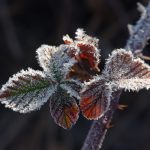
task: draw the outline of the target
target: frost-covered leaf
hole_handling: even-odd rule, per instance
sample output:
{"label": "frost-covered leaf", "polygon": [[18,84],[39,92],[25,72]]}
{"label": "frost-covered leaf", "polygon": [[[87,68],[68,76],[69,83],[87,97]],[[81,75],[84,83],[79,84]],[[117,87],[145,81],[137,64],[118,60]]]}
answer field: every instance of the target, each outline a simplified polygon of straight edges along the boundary
{"label": "frost-covered leaf", "polygon": [[55,90],[54,83],[52,80],[47,78],[42,72],[33,70],[29,68],[27,71],[22,70],[22,71],[18,73],[11,78],[9,80],[2,88],[0,91],[0,100],[3,105],[4,103],[6,107],[10,108],[15,111],[18,111],[22,113],[26,113],[32,111],[36,109],[38,109],[48,100],[51,95]]}
{"label": "frost-covered leaf", "polygon": [[73,59],[74,56],[71,56],[69,52],[71,48],[70,46],[62,44],[58,47],[53,46],[43,45],[39,48],[38,48],[36,52],[37,54],[37,58],[41,67],[42,67],[47,74],[49,76],[55,80],[59,81],[66,77],[70,69],[76,61],[74,57]]}
{"label": "frost-covered leaf", "polygon": [[82,60],[84,60],[84,59],[88,60],[90,67],[90,68],[94,70],[94,69],[99,71],[98,65],[100,61],[99,59],[100,57],[100,50],[98,48],[98,44],[99,40],[96,38],[89,36],[86,34],[85,35],[85,31],[81,29],[77,29],[76,34],[76,38],[75,36],[76,40],[75,41],[76,45],[80,50],[79,55],[78,53],[78,58]]}
{"label": "frost-covered leaf", "polygon": [[121,88],[126,90],[139,91],[140,89],[144,89],[144,88],[148,90],[149,88],[150,90],[150,79],[142,79],[136,78],[132,78],[130,79],[120,79],[120,80],[115,82],[115,86],[117,86],[117,88]]}
{"label": "frost-covered leaf", "polygon": [[71,80],[66,80],[62,81],[60,85],[63,89],[67,91],[68,94],[70,94],[70,96],[74,97],[79,100],[80,98],[79,94],[82,88],[82,83],[77,80],[69,79]]}
{"label": "frost-covered leaf", "polygon": [[108,110],[108,108],[110,104],[111,90],[110,86],[106,81],[104,78],[99,77],[95,77],[94,79],[87,83],[85,87],[81,93],[80,109],[82,112],[83,116],[90,120],[95,119],[93,120],[98,119],[104,115]]}
{"label": "frost-covered leaf", "polygon": [[93,37],[89,36],[81,29],[77,29],[76,33],[75,40],[72,39],[67,35],[63,37],[64,42],[71,47],[69,51],[69,55],[70,53],[72,57],[74,54],[74,56],[77,61],[73,67],[71,69],[69,75],[69,77],[74,77],[74,76],[78,78],[83,81],[86,80],[88,80],[92,77],[90,76],[96,74],[99,70],[98,66],[100,62],[100,51],[98,48],[98,44],[99,40]]}
{"label": "frost-covered leaf", "polygon": [[78,120],[79,110],[78,106],[76,102],[76,98],[69,93],[68,94],[67,90],[66,90],[59,86],[57,89],[57,90],[52,96],[50,99],[50,111],[53,118],[56,124],[57,124],[65,129],[70,129],[76,122]]}
{"label": "frost-covered leaf", "polygon": [[50,60],[54,54],[57,50],[58,49],[54,46],[45,45],[41,45],[41,47],[39,47],[36,51],[37,55],[37,59],[39,63],[39,64],[44,70],[45,71],[49,70],[51,63],[50,65]]}
{"label": "frost-covered leaf", "polygon": [[55,80],[59,82],[64,79],[66,78],[66,76],[70,70],[71,67],[75,64],[76,60],[70,56],[69,56],[67,52],[68,52],[68,49],[71,48],[67,45],[59,45],[61,46],[57,47],[57,50],[53,56],[50,60],[50,64],[49,71],[47,73]]}
{"label": "frost-covered leaf", "polygon": [[[75,39],[74,41],[67,35],[63,37],[64,42],[67,44],[75,47],[75,49],[72,49],[72,54],[76,54],[77,55],[75,56],[78,61],[84,60],[88,60],[89,65],[90,69],[99,71],[98,65],[100,61],[99,59],[100,57],[100,53],[99,55],[100,50],[98,48],[98,44],[99,40],[98,39],[87,35],[83,29],[77,29]],[[75,52],[76,50],[76,53]]]}
{"label": "frost-covered leaf", "polygon": [[106,64],[105,71],[104,69],[104,74],[111,82],[112,80],[112,85],[116,87],[117,88],[124,88],[122,89],[137,91],[144,88],[149,89],[150,87],[150,67],[146,64],[139,58],[134,58],[132,53],[123,49],[119,49],[114,51],[113,51]]}

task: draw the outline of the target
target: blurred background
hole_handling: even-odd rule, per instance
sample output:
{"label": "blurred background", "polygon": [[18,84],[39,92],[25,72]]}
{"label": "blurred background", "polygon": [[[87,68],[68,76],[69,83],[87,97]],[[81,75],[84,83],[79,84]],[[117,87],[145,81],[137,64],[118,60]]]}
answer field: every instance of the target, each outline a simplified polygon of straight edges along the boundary
{"label": "blurred background", "polygon": [[[88,34],[98,37],[100,40],[100,47],[102,55],[102,66],[103,66],[105,59],[114,48],[119,48],[124,47],[129,35],[127,28],[127,24],[135,24],[136,20],[140,17],[140,13],[138,12],[136,3],[140,2],[144,5],[148,4],[148,0],[65,0],[0,0],[0,80],[0,87],[7,81],[10,76],[23,68],[31,67],[34,69],[41,69],[38,65],[35,56],[35,51],[41,44],[58,45],[62,43],[62,36],[68,34],[73,37],[77,27],[84,28]],[[80,115],[80,118],[75,126],[71,130],[67,131],[56,125],[50,115],[49,110],[48,103],[41,108],[41,110],[24,115],[5,108],[0,104],[0,150],[80,150],[92,122],[85,119]],[[116,110],[112,121],[113,128],[109,129],[103,145],[103,150],[150,150],[150,92],[142,90],[138,93],[128,92],[122,94],[120,101],[120,103],[128,105],[128,108],[123,111]],[[150,55],[150,47],[148,44],[144,51],[145,55]]]}

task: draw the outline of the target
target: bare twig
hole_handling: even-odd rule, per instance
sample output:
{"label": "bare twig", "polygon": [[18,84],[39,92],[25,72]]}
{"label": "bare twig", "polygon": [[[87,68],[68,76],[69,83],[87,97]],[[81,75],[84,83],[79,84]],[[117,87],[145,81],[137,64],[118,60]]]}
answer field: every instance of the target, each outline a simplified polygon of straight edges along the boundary
{"label": "bare twig", "polygon": [[[113,93],[109,110],[102,118],[96,121],[94,121],[89,132],[82,148],[82,150],[97,150],[101,148],[104,139],[108,128],[108,126],[112,118],[113,114],[117,107],[119,100],[121,92],[122,91],[118,91],[118,92]],[[128,50],[132,50],[133,53],[138,50],[142,50],[146,45],[148,40],[150,37],[150,1],[146,9],[140,4],[138,4],[139,11],[142,12],[141,18],[137,21],[136,25],[131,28],[130,29],[130,36],[125,47]]]}
{"label": "bare twig", "polygon": [[[131,27],[133,28],[131,29],[130,27],[130,36],[125,47],[128,50],[136,51],[137,50],[144,50],[142,49],[146,46],[148,39],[149,41],[150,35],[150,1],[147,7],[148,8],[144,8],[144,6],[142,6],[139,2],[138,5],[138,9],[141,13],[142,12],[141,18],[138,20],[136,25]],[[134,31],[131,31],[132,30]]]}

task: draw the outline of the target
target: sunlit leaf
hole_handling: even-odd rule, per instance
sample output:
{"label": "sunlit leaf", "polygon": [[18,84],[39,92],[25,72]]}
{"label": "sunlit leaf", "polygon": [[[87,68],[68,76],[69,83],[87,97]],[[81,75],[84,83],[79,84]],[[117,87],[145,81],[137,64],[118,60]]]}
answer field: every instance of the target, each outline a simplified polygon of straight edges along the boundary
{"label": "sunlit leaf", "polygon": [[98,119],[105,114],[108,110],[109,104],[110,104],[111,90],[110,85],[106,83],[105,79],[97,77],[94,77],[96,78],[89,82],[87,84],[81,93],[80,109],[81,109],[83,116],[87,118],[88,119],[93,120]]}

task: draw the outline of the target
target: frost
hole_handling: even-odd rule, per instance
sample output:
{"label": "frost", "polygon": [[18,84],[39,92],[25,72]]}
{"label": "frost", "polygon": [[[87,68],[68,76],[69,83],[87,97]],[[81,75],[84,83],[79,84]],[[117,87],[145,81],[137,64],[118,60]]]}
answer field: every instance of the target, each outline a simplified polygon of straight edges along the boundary
{"label": "frost", "polygon": [[69,44],[73,43],[73,39],[70,38],[68,34],[64,36],[63,37],[63,41],[66,43],[64,44]]}
{"label": "frost", "polygon": [[123,49],[117,49],[112,52],[107,61],[104,70],[100,76],[96,76],[90,81],[86,83],[84,83],[85,86],[81,93],[80,109],[81,109],[83,115],[88,119],[97,119],[102,117],[108,110],[110,103],[110,98],[112,97],[112,93],[118,90],[122,89],[126,90],[139,91],[139,90],[144,88],[149,89],[150,87],[150,67],[146,64],[142,60],[138,58],[134,58],[133,54],[129,51],[127,51]]}
{"label": "frost", "polygon": [[57,50],[57,48],[55,46],[41,45],[41,47],[39,47],[36,51],[37,55],[37,59],[39,63],[39,65],[45,70],[43,71],[48,71],[48,68],[49,70],[51,63],[50,65],[50,61],[52,57]]}
{"label": "frost", "polygon": [[57,50],[53,56],[51,60],[50,58],[50,64],[51,64],[48,72],[46,73],[49,74],[53,79],[54,77],[54,80],[60,81],[66,78],[66,76],[68,73],[70,69],[74,64],[76,61],[75,59],[70,57],[67,53],[70,48],[68,45],[62,45],[64,44],[60,45],[57,49]]}
{"label": "frost", "polygon": [[75,56],[76,60],[81,63],[81,66],[83,62],[82,61],[88,60],[89,64],[88,64],[91,70],[94,70],[99,71],[98,65],[100,62],[100,49],[99,51],[98,46],[99,40],[97,38],[93,37],[87,35],[83,29],[77,29],[76,33],[75,31],[76,37],[75,35],[75,40],[72,40],[69,36],[69,35],[64,36],[63,39],[65,43],[66,44],[67,44],[71,47],[75,47],[73,48],[71,53]]}
{"label": "frost", "polygon": [[98,48],[99,39],[98,39],[94,37],[88,36],[87,33],[86,35],[84,30],[79,28],[80,29],[77,29],[76,33],[75,31],[76,36],[75,37],[76,41],[75,41],[78,45],[81,41],[82,42],[85,44],[91,45],[97,47]]}
{"label": "frost", "polygon": [[110,103],[111,93],[112,93],[110,85],[107,83],[105,79],[100,77],[101,78],[97,78],[97,80],[94,79],[90,81],[90,82],[86,84],[84,89],[82,90],[81,95],[80,108],[84,117],[85,117],[90,120],[95,119],[93,120],[101,118],[108,110]]}
{"label": "frost", "polygon": [[46,73],[49,76],[55,80],[61,80],[66,77],[67,73],[68,75],[69,70],[73,65],[76,61],[75,58],[71,58],[68,54],[68,53],[70,50],[71,49],[70,46],[63,44],[57,47],[53,46],[43,45],[39,48],[38,48],[36,52],[37,54],[37,58],[40,65]]}
{"label": "frost", "polygon": [[150,89],[150,79],[145,79],[133,78],[131,79],[120,79],[120,80],[115,82],[115,86],[116,84],[118,88],[121,88],[127,90],[138,91],[145,88],[145,89],[149,90],[147,89]]}
{"label": "frost", "polygon": [[2,88],[0,92],[0,99],[2,104],[5,104],[5,107],[11,108],[12,110],[22,112],[20,113],[25,113],[30,112],[34,110],[38,109],[48,100],[51,95],[55,90],[55,87],[52,80],[46,78],[45,74],[39,71],[35,71],[35,70],[29,68],[27,71],[22,70],[22,71],[18,73],[11,78],[9,80]]}
{"label": "frost", "polygon": [[129,50],[129,52],[123,49],[117,49],[119,50],[115,50],[109,58],[106,64],[105,70],[104,70],[103,74],[112,82],[114,82],[111,84],[117,88],[123,88],[127,90],[130,90],[137,91],[144,88],[149,89],[150,87],[150,67],[146,64],[139,58],[134,58],[132,53]]}
{"label": "frost", "polygon": [[[91,120],[101,118],[109,109],[111,99],[115,91],[122,89],[127,90],[138,91],[143,88],[150,89],[150,67],[147,65],[139,58],[134,58],[132,52],[121,49],[114,50],[107,60],[104,70],[101,75],[93,76],[93,79],[91,80],[93,74],[97,73],[99,71],[100,55],[100,51],[98,47],[99,40],[97,38],[87,35],[83,29],[77,29],[74,41],[68,35],[64,36],[63,39],[65,44],[62,44],[57,47],[53,46],[43,45],[36,51],[39,64],[43,69],[43,71],[36,71],[30,68],[26,71],[23,70],[10,78],[8,82],[4,85],[0,91],[0,97],[1,103],[15,111],[18,111],[22,113],[26,113],[38,109],[46,102],[50,99],[50,112],[55,122],[60,126],[66,129],[70,129],[75,124],[78,119],[79,113],[79,109],[77,104],[77,100],[79,101],[80,109],[86,118]],[[83,83],[79,81],[90,81]]]}
{"label": "frost", "polygon": [[76,99],[68,94],[67,90],[65,90],[60,87],[58,87],[57,92],[55,92],[52,96],[50,100],[50,111],[53,118],[56,124],[57,124],[65,129],[69,129],[75,124],[78,119],[79,115],[79,110],[78,106],[76,102]]}
{"label": "frost", "polygon": [[74,80],[67,80],[69,81],[65,80],[67,81],[62,82],[60,85],[62,89],[66,90],[68,94],[70,94],[71,97],[75,97],[76,99],[80,100],[79,92],[80,92],[82,86],[81,83]]}

